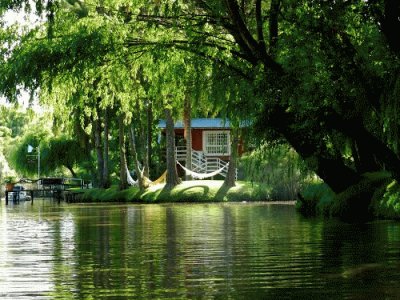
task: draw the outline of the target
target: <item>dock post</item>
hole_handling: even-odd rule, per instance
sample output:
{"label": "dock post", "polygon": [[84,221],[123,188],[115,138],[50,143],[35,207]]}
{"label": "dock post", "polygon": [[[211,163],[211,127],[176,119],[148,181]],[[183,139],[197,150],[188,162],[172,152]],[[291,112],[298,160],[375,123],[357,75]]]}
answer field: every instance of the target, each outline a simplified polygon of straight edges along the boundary
{"label": "dock post", "polygon": [[5,204],[8,205],[8,191],[5,191]]}

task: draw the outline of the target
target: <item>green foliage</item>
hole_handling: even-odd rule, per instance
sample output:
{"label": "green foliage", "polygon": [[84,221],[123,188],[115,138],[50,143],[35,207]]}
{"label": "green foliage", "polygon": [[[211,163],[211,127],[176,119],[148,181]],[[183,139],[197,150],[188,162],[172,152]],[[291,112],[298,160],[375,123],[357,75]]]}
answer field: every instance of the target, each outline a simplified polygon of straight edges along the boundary
{"label": "green foliage", "polygon": [[375,215],[378,217],[385,218],[400,219],[400,185],[396,181],[392,181],[387,185],[384,186],[379,198],[377,197],[373,203]]}
{"label": "green foliage", "polygon": [[10,158],[12,150],[14,146],[25,133],[29,129],[29,125],[35,124],[38,120],[34,115],[33,111],[29,109],[25,111],[17,106],[0,106],[0,176],[0,181],[2,182],[5,176],[11,176],[15,177],[18,173],[10,167]]}
{"label": "green foliage", "polygon": [[30,109],[24,111],[17,106],[13,106],[9,107],[0,105],[0,137],[5,138],[9,137],[14,138],[21,136],[26,129],[27,124],[34,120],[34,112]]}
{"label": "green foliage", "polygon": [[[21,88],[38,91],[42,101],[51,105],[57,118],[54,125],[56,135],[62,132],[76,136],[90,165],[95,159],[90,135],[94,133],[92,124],[98,121],[104,126],[103,114],[106,109],[111,113],[110,136],[116,136],[118,119],[123,117],[124,124],[134,123],[138,131],[146,124],[144,116],[148,103],[153,103],[155,119],[159,118],[167,106],[174,111],[174,117],[180,117],[183,99],[191,96],[197,105],[194,114],[228,117],[236,126],[243,120],[259,120],[261,134],[279,140],[285,138],[318,174],[339,192],[349,186],[338,198],[337,215],[349,208],[348,199],[355,198],[354,212],[363,197],[381,187],[383,180],[371,180],[361,175],[367,171],[389,170],[399,180],[398,166],[400,162],[395,155],[399,150],[398,139],[399,53],[391,46],[385,19],[390,17],[383,1],[277,1],[279,10],[274,11],[273,1],[261,1],[260,11],[247,1],[194,1],[172,0],[163,1],[95,0],[64,0],[55,2],[36,1],[36,13],[46,15],[43,23],[23,30],[18,26],[0,29],[0,92],[14,102]],[[275,198],[293,198],[299,189],[311,176],[293,150],[279,146],[272,149],[256,151],[242,160],[249,181],[265,183],[273,187],[271,196]],[[55,144],[39,139],[44,156],[61,162],[59,141]],[[31,10],[28,0],[5,1],[0,4],[0,15],[8,9]],[[0,128],[0,134],[10,139],[23,134],[8,126]],[[117,161],[116,139],[110,138],[111,160]],[[347,177],[335,176],[335,164]],[[71,155],[65,155],[69,165],[77,164]],[[276,16],[277,37],[273,35],[274,15]],[[145,142],[141,144],[139,152],[143,152]]]}
{"label": "green foliage", "polygon": [[4,183],[16,183],[17,179],[15,176],[5,176],[3,180]]}
{"label": "green foliage", "polygon": [[[46,140],[47,137],[51,135],[51,133],[45,129],[41,128],[31,128],[30,131],[25,133],[11,149],[9,158],[11,166],[15,169],[18,173],[23,174],[23,177],[32,176],[37,174],[38,163],[37,154],[37,147],[40,146],[41,142]],[[35,149],[32,153],[28,154],[27,149],[29,144]]]}
{"label": "green foliage", "polygon": [[[78,142],[66,136],[53,137],[53,136],[49,128],[44,127],[40,127],[40,123],[36,124],[34,122],[28,130],[20,137],[15,141],[13,146],[10,146],[9,153],[10,163],[16,171],[24,176],[24,177],[37,175],[39,149],[40,153],[40,171],[41,175],[49,175],[57,173],[55,172],[66,173],[63,169],[64,167],[71,171],[79,163],[83,163],[84,161],[83,151]],[[28,145],[33,147],[32,153],[27,153]]]}
{"label": "green foliage", "polygon": [[306,168],[304,163],[291,147],[285,144],[275,144],[265,143],[253,151],[243,156],[240,161],[240,167],[243,171],[245,180],[252,182],[260,183],[271,187],[271,199],[278,200],[292,200],[297,198],[297,194],[304,184],[312,180],[312,173]]}
{"label": "green foliage", "polygon": [[314,184],[307,185],[301,193],[299,199],[297,200],[296,207],[299,212],[306,216],[313,216],[320,215],[329,216],[331,207],[333,204],[335,199],[335,195],[328,185],[324,183],[312,183]]}
{"label": "green foliage", "polygon": [[[73,139],[64,136],[53,138],[47,140],[45,145],[42,144],[44,148],[42,157],[43,157],[43,165],[45,166],[44,170],[50,173],[62,167],[66,167],[71,171],[78,164],[84,162],[84,157],[82,154],[83,150],[77,141]],[[76,174],[70,174],[73,176]]]}

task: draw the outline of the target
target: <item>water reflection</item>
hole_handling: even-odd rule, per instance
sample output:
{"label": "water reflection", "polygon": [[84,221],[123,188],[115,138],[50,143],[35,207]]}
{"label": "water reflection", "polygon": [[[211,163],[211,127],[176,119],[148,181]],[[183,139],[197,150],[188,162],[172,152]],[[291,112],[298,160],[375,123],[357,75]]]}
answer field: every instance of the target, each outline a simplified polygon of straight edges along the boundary
{"label": "water reflection", "polygon": [[297,215],[293,206],[261,204],[123,205],[59,205],[48,200],[36,200],[33,206],[23,204],[0,207],[0,298],[5,299],[82,299],[114,298],[119,299],[133,299],[165,298],[178,299],[197,298],[201,299],[218,298],[277,298],[281,299],[308,298],[364,299],[372,297],[378,299],[395,299],[400,297],[397,283],[400,279],[400,224],[393,222],[377,222],[361,225],[351,225],[338,222],[304,219]]}

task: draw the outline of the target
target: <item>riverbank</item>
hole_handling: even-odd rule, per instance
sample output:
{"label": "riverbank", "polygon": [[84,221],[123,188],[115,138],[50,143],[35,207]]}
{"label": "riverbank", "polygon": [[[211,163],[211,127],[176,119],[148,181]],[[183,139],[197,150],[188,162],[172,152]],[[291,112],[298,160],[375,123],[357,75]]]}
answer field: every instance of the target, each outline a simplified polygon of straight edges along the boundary
{"label": "riverbank", "polygon": [[151,187],[142,192],[136,187],[131,187],[123,191],[119,191],[118,186],[113,186],[108,189],[100,189],[96,188],[84,191],[79,198],[79,202],[138,202],[149,203],[172,202],[223,202],[254,201],[269,201],[271,189],[264,185],[241,181],[236,181],[236,186],[228,189],[223,186],[223,180],[197,180],[192,181],[185,181],[170,190],[165,189],[165,184],[158,184]]}
{"label": "riverbank", "polygon": [[[361,202],[348,191],[340,194],[335,194],[326,184],[321,183],[310,185],[302,192],[299,201],[297,201],[296,206],[299,212],[306,216],[338,217],[345,220],[355,221],[373,219],[391,219],[400,220],[400,185],[394,180],[387,180],[376,186],[372,199],[365,198],[361,198]],[[363,185],[359,189],[363,191],[369,188]]]}

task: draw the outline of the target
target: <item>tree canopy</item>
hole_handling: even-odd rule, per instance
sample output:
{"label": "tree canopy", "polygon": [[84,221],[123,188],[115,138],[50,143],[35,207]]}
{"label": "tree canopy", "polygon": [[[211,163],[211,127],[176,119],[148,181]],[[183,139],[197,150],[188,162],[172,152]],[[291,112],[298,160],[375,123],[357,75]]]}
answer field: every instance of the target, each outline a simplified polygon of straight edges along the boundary
{"label": "tree canopy", "polygon": [[[45,21],[21,35],[13,28],[2,28],[1,35],[2,44],[0,74],[0,92],[12,102],[20,88],[38,91],[44,101],[51,103],[61,111],[66,107],[75,113],[75,123],[89,136],[96,119],[102,121],[105,108],[115,111],[114,118],[124,118],[125,126],[138,117],[146,99],[160,104],[155,116],[160,116],[165,105],[171,105],[176,109],[182,108],[185,94],[189,91],[195,95],[207,95],[206,107],[211,107],[231,118],[253,120],[260,139],[286,140],[305,161],[308,167],[319,175],[335,193],[342,194],[362,181],[366,173],[388,171],[393,179],[400,180],[398,101],[400,41],[397,37],[400,27],[400,4],[394,0],[370,1],[348,1],[238,0],[132,1],[61,0],[42,2],[37,0],[36,13],[45,16]],[[349,205],[365,212],[376,187],[363,191],[347,200]],[[10,9],[29,9],[28,0],[2,1],[0,13]],[[168,95],[174,95],[174,103],[166,104],[165,100]]]}

